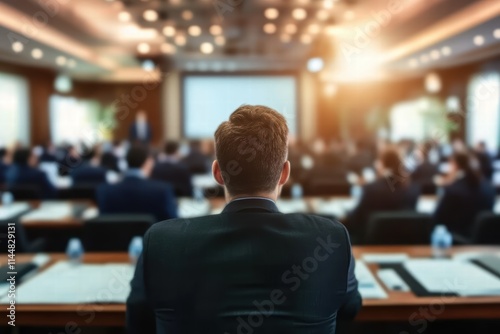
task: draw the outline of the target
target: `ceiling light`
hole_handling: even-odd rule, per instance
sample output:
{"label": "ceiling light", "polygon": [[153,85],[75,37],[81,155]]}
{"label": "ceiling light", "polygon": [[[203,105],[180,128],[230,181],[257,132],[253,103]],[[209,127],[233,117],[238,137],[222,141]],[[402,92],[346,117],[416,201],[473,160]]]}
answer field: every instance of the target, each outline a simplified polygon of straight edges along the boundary
{"label": "ceiling light", "polygon": [[267,19],[272,20],[277,19],[279,15],[279,11],[275,8],[269,8],[265,10],[264,14]]}
{"label": "ceiling light", "polygon": [[452,49],[448,46],[446,46],[441,49],[441,54],[442,52],[443,56],[447,56],[451,55],[452,51]]}
{"label": "ceiling light", "polygon": [[172,37],[174,36],[176,32],[176,28],[173,26],[168,25],[164,27],[162,32],[165,36]]}
{"label": "ceiling light", "polygon": [[479,35],[475,36],[473,40],[475,45],[478,46],[480,46],[484,44],[485,43],[485,39],[482,35]]}
{"label": "ceiling light", "polygon": [[301,34],[300,41],[304,44],[310,44],[312,42],[312,38],[311,36],[307,34],[303,34],[302,36]]}
{"label": "ceiling light", "polygon": [[441,56],[439,50],[432,50],[430,54],[430,57],[434,60],[438,60],[440,57]]}
{"label": "ceiling light", "polygon": [[263,26],[264,33],[265,31],[268,34],[272,34],[276,32],[276,25],[275,25],[272,23],[268,23]]}
{"label": "ceiling light", "polygon": [[409,66],[412,68],[417,68],[419,64],[417,59],[413,58],[415,59],[411,59],[409,62]]}
{"label": "ceiling light", "polygon": [[209,30],[212,35],[218,35],[222,34],[222,27],[219,25],[212,25]]}
{"label": "ceiling light", "polygon": [[323,3],[323,7],[327,9],[331,9],[333,6],[334,5],[332,0],[324,0]]}
{"label": "ceiling light", "polygon": [[316,13],[316,15],[317,19],[323,21],[327,19],[328,19],[329,15],[328,11],[327,11],[323,9],[322,9],[320,10]]}
{"label": "ceiling light", "polygon": [[69,59],[67,62],[68,67],[71,68],[75,68],[77,64],[75,60],[73,59]]}
{"label": "ceiling light", "polygon": [[287,34],[281,34],[280,36],[280,40],[284,43],[289,43],[291,40],[291,36]]}
{"label": "ceiling light", "polygon": [[493,35],[496,39],[500,39],[500,29],[495,29],[493,33]]}
{"label": "ceiling light", "polygon": [[301,8],[297,8],[292,11],[292,17],[297,20],[304,20],[307,16],[307,11]]}
{"label": "ceiling light", "polygon": [[162,53],[167,54],[174,54],[176,52],[176,48],[175,45],[168,43],[164,43],[161,45],[161,49]]}
{"label": "ceiling light", "polygon": [[184,10],[181,15],[184,20],[188,21],[193,19],[193,12],[189,10]]}
{"label": "ceiling light", "polygon": [[442,86],[441,80],[440,76],[436,73],[429,73],[425,78],[425,87],[428,93],[437,93],[441,90]]}
{"label": "ceiling light", "polygon": [[40,49],[36,48],[31,51],[32,58],[33,57],[35,59],[41,59],[43,56],[43,51]]}
{"label": "ceiling light", "polygon": [[66,57],[62,56],[58,56],[56,59],[56,64],[60,66],[62,66],[66,65],[67,60]]}
{"label": "ceiling light", "polygon": [[214,48],[214,47],[211,43],[207,42],[203,43],[202,43],[200,47],[201,52],[205,54],[211,54],[213,52]]}
{"label": "ceiling light", "polygon": [[19,53],[23,51],[24,47],[24,46],[21,42],[17,41],[13,43],[12,44],[12,50],[17,53]]}
{"label": "ceiling light", "polygon": [[150,52],[150,45],[147,43],[139,43],[137,47],[137,51],[142,54],[145,54]]}
{"label": "ceiling light", "polygon": [[225,45],[226,41],[225,37],[223,36],[216,36],[214,40],[215,40],[215,44],[220,45],[218,46],[222,46]]}
{"label": "ceiling light", "polygon": [[129,12],[123,11],[119,13],[118,16],[119,21],[123,22],[127,22],[131,20],[131,14]]}
{"label": "ceiling light", "polygon": [[316,73],[322,70],[324,66],[324,60],[318,57],[314,57],[314,58],[309,59],[307,63],[307,68],[310,72],[315,73]]}
{"label": "ceiling light", "polygon": [[182,46],[186,45],[187,41],[186,37],[182,34],[179,34],[175,36],[174,41],[178,46]]}
{"label": "ceiling light", "polygon": [[197,36],[201,35],[201,31],[202,32],[200,27],[196,25],[195,25],[188,27],[188,33],[192,36]]}
{"label": "ceiling light", "polygon": [[350,20],[354,19],[355,15],[355,13],[353,11],[349,10],[344,13],[344,17],[346,20]]}
{"label": "ceiling light", "polygon": [[297,26],[295,24],[291,23],[290,23],[285,26],[284,31],[288,34],[295,34],[297,31]]}
{"label": "ceiling light", "polygon": [[150,10],[152,9],[144,11],[143,16],[143,17],[146,21],[153,22],[158,20],[158,13],[154,10]]}
{"label": "ceiling light", "polygon": [[316,34],[320,32],[321,28],[318,24],[314,23],[310,24],[308,28],[308,32],[312,34]]}

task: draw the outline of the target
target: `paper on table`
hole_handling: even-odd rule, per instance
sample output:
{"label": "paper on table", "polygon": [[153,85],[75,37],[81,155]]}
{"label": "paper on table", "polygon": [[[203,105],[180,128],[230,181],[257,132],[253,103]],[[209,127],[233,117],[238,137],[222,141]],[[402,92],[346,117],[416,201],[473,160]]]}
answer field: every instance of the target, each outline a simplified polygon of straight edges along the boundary
{"label": "paper on table", "polygon": [[355,266],[355,274],[358,281],[358,290],[363,299],[386,299],[387,295],[383,288],[379,284],[369,269],[363,261],[357,260]]}
{"label": "paper on table", "polygon": [[407,261],[404,265],[410,274],[428,291],[432,293],[456,293],[460,295],[500,295],[500,279],[472,263],[447,259],[416,259]]}
{"label": "paper on table", "polygon": [[[134,268],[131,264],[74,264],[64,261],[56,264],[20,285],[17,289],[16,298],[16,303],[21,304],[68,304],[91,303],[95,302],[104,303],[124,303],[130,291],[130,281],[133,276]],[[0,303],[7,303],[8,299],[5,297],[0,300]]]}
{"label": "paper on table", "polygon": [[210,203],[207,199],[199,201],[187,198],[180,198],[179,201],[178,211],[179,217],[184,218],[189,218],[203,216],[209,214],[210,210]]}
{"label": "paper on table", "polygon": [[432,198],[421,198],[418,200],[417,207],[417,212],[422,213],[433,214],[435,211],[437,204],[437,200]]}
{"label": "paper on table", "polygon": [[285,213],[306,213],[308,210],[306,202],[303,200],[299,199],[297,200],[293,199],[291,200],[278,200],[276,204],[280,212]]}
{"label": "paper on table", "polygon": [[30,209],[30,207],[28,203],[22,202],[18,202],[7,205],[0,206],[0,220],[5,220],[10,219]]}
{"label": "paper on table", "polygon": [[362,255],[362,259],[367,263],[389,264],[394,263],[399,263],[407,261],[409,258],[408,254],[404,253],[392,253],[388,254],[380,253],[366,253]]}
{"label": "paper on table", "polygon": [[345,217],[348,213],[348,212],[353,210],[356,206],[358,201],[353,198],[335,198],[327,201],[321,200],[314,202],[313,201],[314,213],[321,214],[333,215],[337,217]]}
{"label": "paper on table", "polygon": [[37,220],[48,220],[61,219],[73,216],[73,207],[71,203],[65,202],[43,202],[39,208],[30,212],[22,217],[22,221]]}

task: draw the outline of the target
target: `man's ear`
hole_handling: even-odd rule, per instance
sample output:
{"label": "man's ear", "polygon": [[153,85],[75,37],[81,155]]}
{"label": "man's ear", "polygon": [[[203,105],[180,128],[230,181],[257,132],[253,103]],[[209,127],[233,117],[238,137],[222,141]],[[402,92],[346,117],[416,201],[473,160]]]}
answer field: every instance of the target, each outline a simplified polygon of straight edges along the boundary
{"label": "man's ear", "polygon": [[220,166],[217,160],[214,160],[213,164],[212,165],[212,173],[216,181],[219,185],[224,186],[224,181],[222,176],[222,172],[220,168]]}
{"label": "man's ear", "polygon": [[288,160],[284,163],[279,182],[279,186],[283,186],[288,180],[290,176],[291,168],[290,162]]}

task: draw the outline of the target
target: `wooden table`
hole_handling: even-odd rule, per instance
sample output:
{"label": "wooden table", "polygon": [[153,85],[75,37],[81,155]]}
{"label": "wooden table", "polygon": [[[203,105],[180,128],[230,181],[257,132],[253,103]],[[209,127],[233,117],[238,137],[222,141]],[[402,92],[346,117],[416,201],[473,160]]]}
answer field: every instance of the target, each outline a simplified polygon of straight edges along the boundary
{"label": "wooden table", "polygon": [[[357,321],[412,321],[425,318],[440,319],[500,319],[500,297],[465,298],[461,297],[418,297],[410,292],[394,292],[385,290],[388,294],[388,299],[378,300],[364,300],[362,309],[357,317]],[[82,305],[16,305],[16,325],[21,326],[88,326],[101,327],[105,326],[116,327],[125,326],[125,304],[84,304]],[[406,253],[412,257],[429,257],[431,253],[430,248],[425,246],[371,246],[369,247],[354,247],[354,254],[357,259],[364,253]],[[128,262],[128,255],[124,253],[88,253],[83,260],[87,263]],[[500,247],[454,247],[452,253],[476,251],[489,252],[493,251],[500,252]],[[51,254],[51,261],[48,265],[65,258],[64,254]],[[29,260],[32,255],[21,255],[16,258],[18,263]],[[3,305],[0,309],[0,317],[6,320],[6,311]],[[368,265],[372,272],[377,269],[377,265]],[[2,257],[2,262],[7,261]]]}

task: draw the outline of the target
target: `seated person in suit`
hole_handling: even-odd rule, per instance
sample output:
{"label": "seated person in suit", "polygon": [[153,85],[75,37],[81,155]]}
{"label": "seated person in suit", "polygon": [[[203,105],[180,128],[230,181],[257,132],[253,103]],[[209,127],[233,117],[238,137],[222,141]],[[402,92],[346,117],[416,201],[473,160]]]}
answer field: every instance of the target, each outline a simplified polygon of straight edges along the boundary
{"label": "seated person in suit", "polygon": [[154,166],[154,161],[146,148],[140,147],[132,147],[128,152],[126,157],[129,168],[126,172],[122,181],[114,185],[102,184],[98,187],[96,196],[100,214],[117,214],[121,213],[142,214],[153,214],[157,220],[163,220],[177,217],[177,209],[176,200],[173,190],[170,185],[160,181],[149,180],[148,178]]}
{"label": "seated person in suit", "polygon": [[349,158],[347,163],[348,165],[348,170],[355,173],[359,176],[363,176],[363,170],[366,168],[371,168],[373,164],[373,159],[372,155],[367,147],[361,139],[353,143],[350,143],[349,148]]}
{"label": "seated person in suit", "polygon": [[85,159],[82,164],[76,167],[71,170],[70,175],[73,181],[73,185],[95,185],[107,182],[107,169],[100,166],[100,157],[97,148],[91,148],[84,156]]}
{"label": "seated person in suit", "polygon": [[417,165],[411,174],[411,178],[413,183],[419,184],[423,188],[429,187],[435,189],[434,181],[434,177],[439,174],[439,170],[438,166],[430,162],[429,155],[431,148],[428,144],[425,144],[415,151]]}
{"label": "seated person in suit", "polygon": [[57,149],[51,141],[47,141],[47,143],[43,146],[43,150],[41,156],[40,154],[39,161],[42,162],[57,162]]}
{"label": "seated person in suit", "polygon": [[474,151],[474,154],[479,164],[480,170],[484,178],[491,181],[493,177],[494,171],[493,166],[493,162],[492,158],[487,149],[485,141],[480,141],[477,145]]}
{"label": "seated person in suit", "polygon": [[5,184],[6,180],[6,174],[9,167],[9,166],[6,161],[7,154],[7,150],[4,148],[0,148],[0,186]]}
{"label": "seated person in suit", "polygon": [[7,187],[11,189],[14,193],[14,196],[16,196],[15,192],[23,188],[33,188],[36,194],[31,194],[36,197],[40,196],[45,199],[56,198],[56,189],[49,179],[46,173],[36,168],[38,162],[36,157],[29,148],[17,148],[13,155],[13,163],[6,173],[6,179]]}
{"label": "seated person in suit", "polygon": [[180,161],[179,148],[179,143],[174,141],[168,141],[165,145],[164,156],[160,157],[158,162],[155,166],[152,173],[152,179],[154,179],[166,182],[172,185],[177,196],[192,196],[193,190],[192,191],[191,175],[188,168]]}
{"label": "seated person in suit", "polygon": [[194,140],[189,143],[189,153],[181,161],[187,166],[189,170],[192,175],[201,174],[206,174],[210,172],[211,161],[202,151],[201,147],[202,145],[200,140]]}
{"label": "seated person in suit", "polygon": [[410,183],[410,178],[397,151],[391,147],[387,147],[382,150],[379,158],[376,162],[376,168],[378,175],[377,180],[364,186],[360,200],[357,206],[348,218],[348,224],[350,231],[357,235],[362,234],[365,227],[372,214],[377,212],[390,211],[415,210],[419,194],[419,187]]}
{"label": "seated person in suit", "polygon": [[443,224],[447,226],[451,232],[459,234],[466,237],[470,236],[471,228],[477,214],[483,211],[489,211],[493,210],[496,193],[490,182],[483,178],[478,170],[478,166],[474,166],[473,160],[468,153],[459,152],[453,154],[449,161],[450,168],[450,172],[446,180],[444,180],[444,192],[441,198],[434,214],[435,222],[439,224]]}
{"label": "seated person in suit", "polygon": [[122,151],[122,146],[120,140],[114,140],[111,148],[104,151],[101,158],[101,163],[100,163],[102,167],[107,169],[118,173],[121,171],[120,166],[120,158],[123,156]]}
{"label": "seated person in suit", "polygon": [[228,203],[221,214],[189,219],[176,219],[155,224],[145,235],[143,253],[138,262],[127,304],[127,324],[129,333],[188,333],[192,334],[249,333],[256,332],[264,334],[289,333],[335,333],[337,319],[353,318],[361,306],[361,298],[357,290],[357,281],[354,275],[354,261],[347,231],[343,225],[335,221],[313,215],[280,213],[275,203],[290,173],[290,164],[287,160],[287,141],[288,129],[285,118],[277,112],[264,106],[244,105],[237,109],[215,132],[216,156],[212,169],[216,181],[225,188],[226,199]]}

